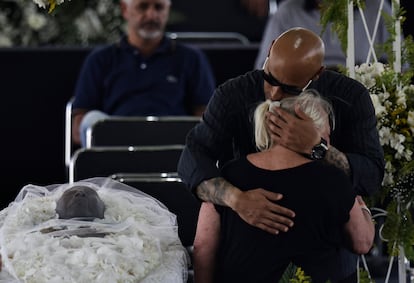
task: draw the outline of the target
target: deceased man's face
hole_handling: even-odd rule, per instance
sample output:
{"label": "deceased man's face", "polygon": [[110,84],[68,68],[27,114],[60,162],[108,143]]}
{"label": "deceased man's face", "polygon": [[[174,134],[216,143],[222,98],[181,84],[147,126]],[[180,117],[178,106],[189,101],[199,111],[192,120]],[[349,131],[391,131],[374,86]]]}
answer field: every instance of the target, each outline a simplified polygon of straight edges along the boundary
{"label": "deceased man's face", "polygon": [[60,219],[66,219],[83,217],[84,218],[104,218],[104,213],[105,207],[103,201],[99,197],[95,190],[85,186],[75,186],[65,191],[61,198],[58,200],[56,210],[58,214]]}

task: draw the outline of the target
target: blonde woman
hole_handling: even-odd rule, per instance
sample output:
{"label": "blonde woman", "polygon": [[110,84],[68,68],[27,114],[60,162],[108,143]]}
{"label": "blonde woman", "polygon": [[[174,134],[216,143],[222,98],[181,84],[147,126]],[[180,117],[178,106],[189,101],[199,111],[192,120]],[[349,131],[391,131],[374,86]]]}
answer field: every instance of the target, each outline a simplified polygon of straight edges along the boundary
{"label": "blonde woman", "polygon": [[357,254],[367,253],[372,246],[375,230],[368,210],[360,197],[355,194],[349,179],[341,170],[322,161],[315,161],[305,154],[299,154],[283,146],[274,143],[264,123],[266,111],[273,111],[273,107],[279,107],[295,115],[295,108],[299,108],[312,119],[321,136],[329,148],[330,121],[334,121],[331,105],[314,91],[308,90],[299,95],[283,99],[279,102],[264,101],[255,110],[255,135],[256,145],[259,151],[228,163],[222,169],[223,177],[243,191],[259,188],[266,191],[283,193],[283,199],[277,204],[295,210],[295,225],[287,232],[273,235],[248,224],[229,208],[204,202],[201,207],[194,247],[194,257],[195,279],[196,283],[211,282],[278,282],[286,267],[291,262],[300,267],[316,282],[336,281],[339,267],[338,247],[345,246]]}

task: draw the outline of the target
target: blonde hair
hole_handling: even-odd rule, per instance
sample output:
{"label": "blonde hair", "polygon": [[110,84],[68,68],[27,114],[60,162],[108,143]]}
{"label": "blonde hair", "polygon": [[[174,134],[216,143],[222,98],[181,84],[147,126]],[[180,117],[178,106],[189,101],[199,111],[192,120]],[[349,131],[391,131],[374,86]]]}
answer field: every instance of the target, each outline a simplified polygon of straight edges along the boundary
{"label": "blonde hair", "polygon": [[[274,144],[265,122],[265,115],[267,111],[271,111],[275,107],[280,107],[289,113],[296,116],[295,108],[297,104],[302,111],[312,119],[316,127],[320,129],[324,127],[327,123],[331,123],[333,129],[334,125],[334,113],[331,104],[325,99],[315,90],[304,90],[300,95],[285,98],[280,101],[275,101],[267,100],[257,106],[254,115],[255,139],[257,148],[261,151],[271,148]],[[329,118],[327,119],[327,114]]]}

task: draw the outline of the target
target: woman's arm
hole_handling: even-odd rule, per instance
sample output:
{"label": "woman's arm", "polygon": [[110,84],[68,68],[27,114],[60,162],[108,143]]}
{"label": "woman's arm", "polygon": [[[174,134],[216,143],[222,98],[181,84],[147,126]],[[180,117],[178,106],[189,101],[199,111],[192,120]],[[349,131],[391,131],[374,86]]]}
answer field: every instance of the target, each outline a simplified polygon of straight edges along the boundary
{"label": "woman's arm", "polygon": [[372,222],[371,214],[369,210],[366,206],[361,196],[357,196],[355,199],[355,202],[350,212],[350,216],[349,221],[345,224],[344,228],[346,233],[348,237],[349,243],[351,250],[358,254],[364,254],[368,253],[371,248],[373,244],[375,233],[375,228],[373,220]]}
{"label": "woman's arm", "polygon": [[194,271],[194,278],[196,283],[213,283],[214,281],[216,254],[219,246],[220,224],[220,216],[215,209],[214,204],[206,202],[203,202],[200,209],[196,233],[194,243],[193,259]]}

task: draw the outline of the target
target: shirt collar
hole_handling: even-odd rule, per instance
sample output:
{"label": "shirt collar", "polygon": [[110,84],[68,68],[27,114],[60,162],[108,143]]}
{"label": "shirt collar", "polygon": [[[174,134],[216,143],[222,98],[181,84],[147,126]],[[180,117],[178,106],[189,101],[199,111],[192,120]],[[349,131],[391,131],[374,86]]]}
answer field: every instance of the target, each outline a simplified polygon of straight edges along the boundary
{"label": "shirt collar", "polygon": [[[165,36],[164,36],[162,40],[160,45],[159,45],[154,53],[155,54],[162,53],[166,53],[171,51],[172,49],[172,40],[169,38]],[[139,50],[128,42],[127,37],[125,34],[120,40],[120,44],[119,42],[121,48],[131,52],[138,51],[139,53]]]}

